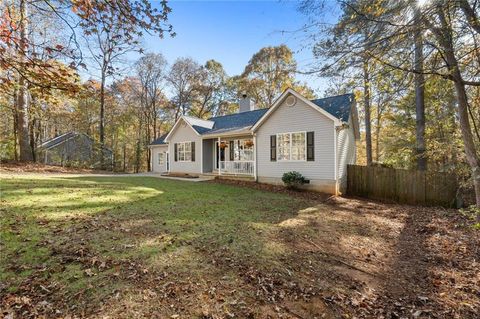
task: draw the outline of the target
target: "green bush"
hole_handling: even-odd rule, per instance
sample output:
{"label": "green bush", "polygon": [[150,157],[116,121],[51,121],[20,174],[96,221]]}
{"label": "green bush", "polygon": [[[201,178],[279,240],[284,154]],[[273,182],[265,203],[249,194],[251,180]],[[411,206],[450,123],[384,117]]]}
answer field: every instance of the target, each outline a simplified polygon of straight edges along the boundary
{"label": "green bush", "polygon": [[291,171],[283,174],[282,179],[287,188],[293,189],[297,189],[302,185],[306,183],[307,181],[304,176],[300,173],[295,171]]}

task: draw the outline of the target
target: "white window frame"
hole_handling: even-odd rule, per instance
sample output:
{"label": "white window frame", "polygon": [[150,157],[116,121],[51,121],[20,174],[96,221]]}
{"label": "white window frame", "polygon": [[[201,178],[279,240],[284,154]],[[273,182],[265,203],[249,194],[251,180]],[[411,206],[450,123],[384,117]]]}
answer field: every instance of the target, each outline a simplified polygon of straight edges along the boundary
{"label": "white window frame", "polygon": [[160,166],[165,164],[165,152],[159,152],[158,155],[158,165],[160,165]]}
{"label": "white window frame", "polygon": [[[276,136],[276,160],[282,162],[306,162],[307,160],[307,132],[305,131],[298,131],[294,132],[289,132],[277,133]],[[300,133],[304,134],[304,142],[305,140],[304,148],[305,152],[304,150],[305,157],[304,159],[294,160],[291,159],[292,155],[292,140],[293,142],[292,136],[293,134],[297,134]],[[279,136],[282,135],[287,135],[285,134],[289,134],[289,145],[288,149],[289,151],[288,155],[289,159],[282,159],[280,158],[279,145]]]}
{"label": "white window frame", "polygon": [[[191,162],[192,150],[192,141],[186,141],[184,142],[177,142],[177,161],[180,162]],[[185,148],[186,145],[189,145],[189,150],[188,152]],[[183,159],[181,159],[181,154],[183,154]],[[182,146],[183,150],[182,151],[180,146]],[[188,158],[187,160],[187,155],[189,155]]]}

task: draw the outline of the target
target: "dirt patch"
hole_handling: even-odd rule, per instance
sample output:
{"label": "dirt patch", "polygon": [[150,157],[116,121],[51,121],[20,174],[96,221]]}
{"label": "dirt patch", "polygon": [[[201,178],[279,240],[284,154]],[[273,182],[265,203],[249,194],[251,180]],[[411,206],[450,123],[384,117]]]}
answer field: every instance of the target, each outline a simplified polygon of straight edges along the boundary
{"label": "dirt patch", "polygon": [[288,189],[284,186],[268,184],[264,183],[260,183],[252,181],[235,180],[223,179],[214,179],[207,182],[229,185],[252,188],[253,189],[266,191],[284,194],[295,197],[323,202],[333,197],[332,195],[312,191],[302,190],[296,190]]}
{"label": "dirt patch", "polygon": [[13,174],[20,173],[37,173],[41,174],[56,173],[85,174],[89,173],[102,174],[113,174],[109,171],[96,170],[85,168],[78,168],[57,166],[47,165],[38,163],[30,162],[25,163],[15,162],[2,162],[0,165],[0,173],[8,173]]}

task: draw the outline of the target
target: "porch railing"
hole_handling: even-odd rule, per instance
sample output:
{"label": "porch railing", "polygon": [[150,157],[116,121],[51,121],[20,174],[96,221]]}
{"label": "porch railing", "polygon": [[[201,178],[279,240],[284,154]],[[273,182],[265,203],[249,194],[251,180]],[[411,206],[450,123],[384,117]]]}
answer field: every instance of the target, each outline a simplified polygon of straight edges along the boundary
{"label": "porch railing", "polygon": [[254,165],[255,165],[254,161],[220,161],[220,174],[224,173],[228,174],[243,175],[254,175]]}

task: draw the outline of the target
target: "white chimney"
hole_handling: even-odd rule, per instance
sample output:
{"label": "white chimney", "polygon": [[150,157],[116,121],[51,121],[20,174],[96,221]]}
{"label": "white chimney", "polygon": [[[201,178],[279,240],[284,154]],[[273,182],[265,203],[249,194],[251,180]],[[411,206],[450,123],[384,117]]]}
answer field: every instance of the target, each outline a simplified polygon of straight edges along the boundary
{"label": "white chimney", "polygon": [[249,97],[248,97],[246,93],[244,93],[246,92],[242,93],[242,97],[239,101],[239,113],[250,111],[252,111],[256,109],[255,106],[255,101]]}

